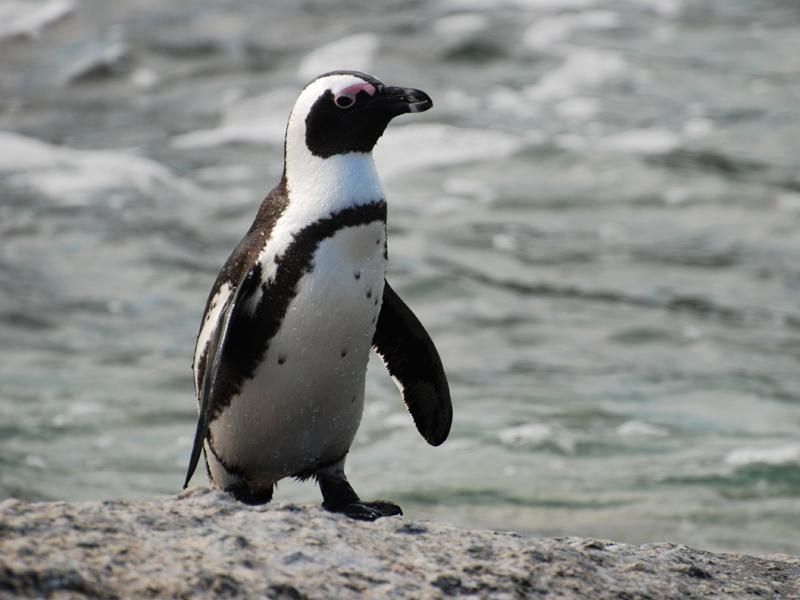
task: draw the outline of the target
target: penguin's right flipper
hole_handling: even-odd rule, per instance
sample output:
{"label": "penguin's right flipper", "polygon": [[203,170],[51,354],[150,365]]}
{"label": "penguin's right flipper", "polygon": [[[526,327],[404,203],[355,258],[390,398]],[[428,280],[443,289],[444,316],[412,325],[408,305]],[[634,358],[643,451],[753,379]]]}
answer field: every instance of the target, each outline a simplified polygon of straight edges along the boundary
{"label": "penguin's right flipper", "polygon": [[449,387],[440,357],[428,333],[412,311],[385,281],[382,305],[372,346],[381,357],[399,389],[418,430],[430,445],[437,446],[444,442],[449,433],[452,421],[452,408]]}
{"label": "penguin's right flipper", "polygon": [[183,489],[186,488],[197,466],[207,433],[217,396],[215,393],[225,353],[225,347],[230,335],[232,324],[245,298],[249,297],[252,292],[259,273],[253,270],[249,270],[238,284],[234,292],[229,295],[222,308],[217,324],[209,341],[203,374],[199,387],[198,393],[200,410],[189,464]]}

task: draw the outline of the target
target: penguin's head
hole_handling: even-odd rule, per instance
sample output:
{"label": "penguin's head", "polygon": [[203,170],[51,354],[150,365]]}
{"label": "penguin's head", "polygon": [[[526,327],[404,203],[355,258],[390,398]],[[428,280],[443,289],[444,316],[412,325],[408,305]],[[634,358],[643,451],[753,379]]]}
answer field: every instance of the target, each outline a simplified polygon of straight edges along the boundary
{"label": "penguin's head", "polygon": [[372,76],[356,71],[336,71],[321,75],[308,84],[299,95],[289,119],[286,137],[287,152],[295,145],[303,144],[311,155],[324,159],[337,155],[371,152],[391,119],[404,113],[425,111],[432,107],[432,100],[426,93],[416,89],[387,86]]}

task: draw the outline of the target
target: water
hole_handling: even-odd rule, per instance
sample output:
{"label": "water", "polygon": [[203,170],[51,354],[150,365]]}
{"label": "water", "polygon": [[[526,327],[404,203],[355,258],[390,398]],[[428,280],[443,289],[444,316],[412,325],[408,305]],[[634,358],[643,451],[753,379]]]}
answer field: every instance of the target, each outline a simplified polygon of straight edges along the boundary
{"label": "water", "polygon": [[[187,461],[196,417],[189,365],[203,304],[218,268],[251,221],[259,202],[280,173],[282,130],[295,94],[308,77],[332,67],[365,68],[390,83],[423,88],[435,99],[434,111],[396,120],[376,155],[390,204],[390,280],[427,325],[439,347],[451,381],[455,410],[454,430],[445,446],[429,449],[416,432],[380,362],[370,365],[366,416],[348,463],[352,482],[364,497],[391,497],[411,515],[474,526],[524,530],[543,535],[591,535],[631,542],[674,541],[711,549],[800,553],[800,307],[800,112],[800,10],[794,1],[594,0],[399,0],[377,4],[258,1],[174,3],[86,0],[46,0],[35,6],[6,0],[0,4],[0,236],[0,495],[36,499],[144,498],[178,491]],[[319,502],[314,485],[280,484],[277,499]]]}

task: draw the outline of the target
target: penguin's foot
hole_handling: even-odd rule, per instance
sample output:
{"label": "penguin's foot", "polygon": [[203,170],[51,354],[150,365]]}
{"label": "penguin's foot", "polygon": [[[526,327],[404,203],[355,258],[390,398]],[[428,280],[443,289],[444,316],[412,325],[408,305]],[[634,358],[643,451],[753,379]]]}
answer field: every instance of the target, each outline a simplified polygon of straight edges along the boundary
{"label": "penguin's foot", "polygon": [[381,501],[365,502],[359,501],[341,505],[332,505],[326,502],[322,505],[324,509],[330,512],[343,514],[350,518],[367,521],[373,521],[379,518],[383,517],[399,515],[403,514],[401,508],[397,505],[388,501]]}
{"label": "penguin's foot", "polygon": [[401,515],[402,511],[399,506],[391,502],[383,501],[364,502],[359,497],[348,482],[344,472],[344,456],[340,460],[328,466],[318,470],[315,474],[323,496],[323,508],[330,512],[343,514],[351,518],[366,521],[373,521],[382,517],[397,515]]}
{"label": "penguin's foot", "polygon": [[226,487],[225,491],[232,495],[235,499],[249,505],[260,505],[265,504],[271,501],[273,494],[273,485],[267,488],[253,491],[245,482],[237,482]]}

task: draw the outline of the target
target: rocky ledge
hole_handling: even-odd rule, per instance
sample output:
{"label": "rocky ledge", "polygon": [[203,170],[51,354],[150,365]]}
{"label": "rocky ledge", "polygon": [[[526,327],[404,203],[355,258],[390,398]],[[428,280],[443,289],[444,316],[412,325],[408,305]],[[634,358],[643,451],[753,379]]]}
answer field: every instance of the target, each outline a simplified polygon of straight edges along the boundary
{"label": "rocky ledge", "polygon": [[574,538],[540,539],[515,533],[471,530],[395,517],[371,523],[357,522],[313,508],[278,503],[256,508],[237,503],[224,494],[196,488],[176,497],[147,501],[64,502],[32,503],[10,500],[0,503],[0,596],[132,598],[159,597],[365,598],[466,596],[500,598],[539,597],[566,598],[800,598],[800,559],[786,556],[763,558],[731,554],[714,554],[672,544],[628,545],[599,540]]}

